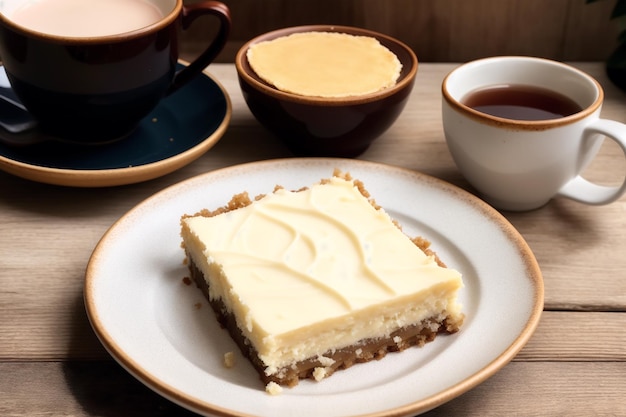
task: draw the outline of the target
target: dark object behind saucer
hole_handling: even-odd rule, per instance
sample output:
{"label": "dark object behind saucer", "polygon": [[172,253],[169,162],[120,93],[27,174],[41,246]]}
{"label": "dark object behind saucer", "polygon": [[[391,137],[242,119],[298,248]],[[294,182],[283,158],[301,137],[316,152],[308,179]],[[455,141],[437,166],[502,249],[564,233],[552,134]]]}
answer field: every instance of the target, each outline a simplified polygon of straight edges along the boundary
{"label": "dark object behind saucer", "polygon": [[[16,146],[0,139],[0,170],[31,180],[56,185],[78,187],[105,187],[136,183],[159,177],[174,171],[190,163],[205,153],[220,140],[230,121],[232,110],[226,91],[208,74],[204,73],[179,90],[160,101],[156,108],[145,117],[127,139],[97,146],[89,146],[62,142],[42,141],[26,146]],[[184,65],[180,63],[177,70],[183,69]]]}
{"label": "dark object behind saucer", "polygon": [[[29,112],[28,112],[10,87],[0,86],[0,141],[2,141],[2,129],[7,131],[10,134],[16,134],[35,128],[37,123]],[[1,67],[0,70],[5,71]]]}
{"label": "dark object behind saucer", "polygon": [[[13,3],[0,1],[0,55],[8,78],[17,96],[38,122],[38,130],[53,139],[83,144],[108,143],[129,136],[144,117],[152,111],[162,99],[197,77],[206,66],[210,64],[226,43],[230,29],[230,12],[226,5],[218,1],[206,1],[187,6],[180,0],[163,2],[154,1],[153,5],[158,8],[162,18],[149,25],[127,32],[101,35],[69,36],[63,34],[45,33],[20,25],[9,18]],[[179,50],[179,33],[190,28],[196,18],[210,16],[217,26],[214,36],[205,38],[207,48],[183,69],[176,73]],[[67,19],[81,19],[81,13],[68,13]]]}
{"label": "dark object behind saucer", "polygon": [[606,71],[609,78],[617,87],[626,92],[626,39],[613,53],[606,62]]}
{"label": "dark object behind saucer", "polygon": [[147,85],[141,86],[128,91],[112,92],[103,91],[84,94],[60,93],[43,89],[8,74],[14,91],[38,122],[40,131],[51,137],[77,143],[105,143],[125,138],[135,129],[143,117],[156,107],[169,86],[174,73],[173,66],[158,79]]}
{"label": "dark object behind saucer", "polygon": [[[165,94],[174,75],[177,58],[176,39],[170,32],[177,29],[174,25],[167,25],[153,35],[129,37],[122,42],[114,40],[97,44],[70,40],[54,42],[34,36],[6,24],[0,26],[0,50],[7,75],[15,93],[38,121],[40,130],[50,136],[80,143],[96,143],[109,142],[126,136],[136,127],[140,120],[154,108]],[[47,62],[36,65],[39,56],[48,56]],[[31,70],[40,67],[38,76],[34,76]],[[30,78],[39,80],[36,85]],[[163,59],[163,53],[170,59]]]}
{"label": "dark object behind saucer", "polygon": [[[367,30],[352,27],[320,25],[287,28],[264,34],[248,42],[239,50],[235,62],[243,95],[249,108],[258,121],[282,140],[295,155],[307,156],[355,157],[364,152],[372,143],[377,138],[393,124],[405,106],[413,87],[418,64],[415,54],[409,47],[391,37]],[[395,86],[372,94],[341,99],[329,99],[301,96],[280,91],[261,80],[251,68],[247,60],[246,53],[251,44],[274,39],[294,33],[311,31],[335,32],[374,37],[383,45],[395,53],[402,64],[402,71]]]}

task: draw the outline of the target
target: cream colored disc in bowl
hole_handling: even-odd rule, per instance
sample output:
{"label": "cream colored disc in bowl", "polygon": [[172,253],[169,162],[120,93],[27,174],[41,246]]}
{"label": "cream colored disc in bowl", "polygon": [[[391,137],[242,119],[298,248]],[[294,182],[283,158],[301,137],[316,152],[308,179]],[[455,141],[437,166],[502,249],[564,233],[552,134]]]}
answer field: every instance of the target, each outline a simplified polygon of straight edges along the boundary
{"label": "cream colored disc in bowl", "polygon": [[310,31],[312,32],[296,33],[251,45],[247,53],[248,62],[258,76],[268,83],[285,92],[306,96],[337,98],[370,94],[395,85],[402,69],[402,65],[396,55],[384,46],[375,38],[367,36],[357,36],[343,33]]}

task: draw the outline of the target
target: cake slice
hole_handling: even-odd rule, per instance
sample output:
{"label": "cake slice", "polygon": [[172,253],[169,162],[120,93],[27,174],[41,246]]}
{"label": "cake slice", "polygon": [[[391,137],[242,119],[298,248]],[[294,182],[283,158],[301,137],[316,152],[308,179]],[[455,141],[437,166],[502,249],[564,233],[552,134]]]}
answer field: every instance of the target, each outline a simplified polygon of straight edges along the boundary
{"label": "cake slice", "polygon": [[376,205],[360,182],[336,171],[332,177],[295,192],[278,187],[271,193],[251,200],[246,193],[237,195],[225,206],[213,211],[206,211],[181,218],[183,245],[192,277],[207,297],[221,325],[225,327],[266,384],[293,386],[306,377],[319,380],[353,364],[383,358],[389,351],[398,351],[433,340],[438,333],[458,332],[464,318],[456,294],[463,285],[460,273],[445,266],[428,247],[430,243],[422,238],[410,239],[384,210]]}

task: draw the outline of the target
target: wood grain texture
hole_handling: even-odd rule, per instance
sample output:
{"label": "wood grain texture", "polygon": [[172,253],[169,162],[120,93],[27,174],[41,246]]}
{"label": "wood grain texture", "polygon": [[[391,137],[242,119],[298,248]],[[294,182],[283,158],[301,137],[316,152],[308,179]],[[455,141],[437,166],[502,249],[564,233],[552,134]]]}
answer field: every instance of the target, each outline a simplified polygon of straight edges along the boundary
{"label": "wood grain texture", "polygon": [[[495,375],[474,389],[451,401],[423,415],[430,417],[444,416],[448,417],[553,416],[583,417],[594,416],[626,416],[626,363],[537,362],[512,362]],[[84,416],[125,417],[195,416],[196,415],[166,400],[141,384],[115,363],[108,361],[94,362],[65,362],[61,363],[31,362],[0,363],[0,414],[4,417]]]}
{"label": "wood grain texture", "polygon": [[[189,177],[230,165],[291,155],[274,137],[262,129],[245,106],[232,65],[216,64],[208,69],[228,91],[233,107],[232,123],[221,141],[197,161],[167,176],[139,184],[99,189],[76,189],[29,182],[0,171],[0,397],[0,416],[137,416],[192,415],[145,388],[110,359],[91,329],[84,310],[82,291],[85,268],[92,250],[106,230],[128,210],[157,191]],[[571,416],[595,416],[626,415],[626,252],[626,197],[608,206],[592,207],[565,200],[554,200],[544,207],[528,213],[503,213],[524,237],[536,255],[544,275],[546,308],[534,336],[510,364],[477,388],[431,412],[430,416],[566,415]],[[412,96],[396,124],[359,158],[421,171],[473,191],[456,168],[448,152],[441,124],[440,85],[444,76],[457,65],[449,63],[421,64]],[[626,163],[621,151],[608,141],[586,174],[592,179],[613,183],[626,176]],[[626,95],[609,84],[600,63],[575,63],[603,83],[607,96],[602,116],[626,122]]]}
{"label": "wood grain texture", "polygon": [[[229,43],[220,57],[220,62],[232,62],[237,49],[246,41],[263,32],[289,26],[316,24],[359,26],[393,36],[412,46],[421,62],[459,62],[494,55],[532,55],[561,60],[598,61],[605,60],[616,45],[618,29],[616,22],[610,22],[610,14],[615,1],[605,1],[589,4],[582,0],[471,0],[439,0],[435,1],[417,0],[320,0],[313,2],[282,0],[223,0],[231,9],[233,25]],[[193,27],[184,37],[186,54],[200,50],[204,42],[213,32],[212,22],[206,22]]]}
{"label": "wood grain texture", "polygon": [[526,345],[514,359],[516,361],[601,362],[626,362],[626,314],[610,312],[566,312],[544,311],[537,329],[532,337]]}
{"label": "wood grain texture", "polygon": [[[80,301],[76,300],[71,310],[59,313],[60,307],[51,305],[44,310],[32,315],[17,314],[13,308],[4,310],[5,323],[0,327],[0,361],[106,360],[111,358],[99,342],[90,327]],[[515,361],[615,361],[626,362],[626,314],[610,312],[565,312],[545,311],[535,333],[527,344],[516,357]],[[50,332],[50,328],[56,331]]]}

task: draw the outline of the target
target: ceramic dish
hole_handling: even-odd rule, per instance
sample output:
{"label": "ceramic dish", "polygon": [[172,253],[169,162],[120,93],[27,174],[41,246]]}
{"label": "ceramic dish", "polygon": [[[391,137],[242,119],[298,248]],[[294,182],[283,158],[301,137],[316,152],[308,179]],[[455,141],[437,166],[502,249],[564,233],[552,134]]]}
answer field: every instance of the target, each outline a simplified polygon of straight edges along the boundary
{"label": "ceramic dish", "polygon": [[46,142],[18,147],[0,143],[0,170],[31,180],[51,184],[80,187],[93,187],[114,186],[140,182],[168,174],[190,163],[202,155],[218,142],[226,130],[231,118],[231,104],[226,90],[206,71],[180,90],[162,100],[155,110],[142,121],[136,131],[128,138],[108,145],[86,146]]}
{"label": "ceramic dish", "polygon": [[[417,57],[411,48],[399,40],[381,33],[356,27],[329,25],[308,25],[284,28],[262,34],[249,41],[240,48],[234,60],[241,89],[248,108],[260,123],[279,138],[294,154],[300,156],[355,157],[361,154],[395,122],[406,106],[415,82],[418,66]],[[345,97],[324,97],[306,96],[285,92],[270,85],[257,75],[248,62],[247,53],[253,45],[282,37],[307,32],[321,32],[338,33],[373,38],[398,57],[402,67],[395,85],[372,93]],[[364,68],[359,71],[380,71],[380,68]],[[303,60],[298,56],[293,56],[294,61]]]}
{"label": "ceramic dish", "polygon": [[[114,224],[95,248],[87,269],[84,296],[89,319],[99,339],[116,360],[139,380],[165,397],[197,413],[221,416],[328,417],[335,416],[411,416],[431,409],[465,392],[488,378],[510,361],[529,339],[537,324],[543,307],[543,280],[534,256],[522,237],[504,217],[477,198],[454,186],[432,177],[409,170],[359,160],[303,158],[258,162],[214,171],[177,184],[144,201]],[[243,357],[226,332],[217,323],[213,313],[199,290],[183,281],[188,274],[180,247],[179,216],[205,208],[215,208],[226,203],[234,193],[247,189],[251,195],[270,192],[277,183],[289,188],[299,188],[331,175],[336,166],[363,181],[378,203],[402,224],[407,234],[425,236],[447,264],[463,273],[465,286],[460,296],[467,319],[459,333],[441,337],[421,348],[412,348],[398,354],[390,354],[382,360],[354,366],[318,383],[305,381],[277,396],[268,395],[253,368]],[[228,370],[223,364],[223,354],[236,351],[236,366]]]}

